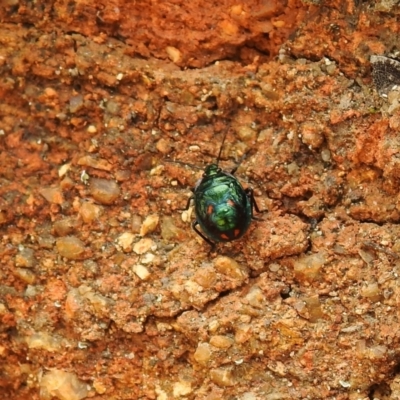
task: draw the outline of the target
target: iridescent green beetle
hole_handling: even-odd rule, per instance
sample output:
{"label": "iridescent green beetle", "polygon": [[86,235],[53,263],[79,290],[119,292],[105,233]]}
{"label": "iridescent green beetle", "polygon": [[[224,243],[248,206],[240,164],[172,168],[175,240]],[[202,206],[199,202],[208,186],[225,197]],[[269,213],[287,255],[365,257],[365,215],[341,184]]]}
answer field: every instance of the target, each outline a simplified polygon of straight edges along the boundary
{"label": "iridescent green beetle", "polygon": [[[188,209],[192,200],[194,201],[194,205],[196,218],[192,225],[195,232],[214,248],[216,242],[228,242],[238,239],[244,235],[250,226],[252,219],[256,219],[253,215],[254,208],[258,213],[260,211],[255,201],[252,188],[244,189],[238,180],[234,175],[239,165],[230,172],[223,171],[218,165],[221,155],[226,136],[225,133],[219,152],[216,163],[207,165],[202,177],[193,189],[193,195],[189,198],[186,209]],[[201,228],[201,232],[197,227],[199,224]]]}

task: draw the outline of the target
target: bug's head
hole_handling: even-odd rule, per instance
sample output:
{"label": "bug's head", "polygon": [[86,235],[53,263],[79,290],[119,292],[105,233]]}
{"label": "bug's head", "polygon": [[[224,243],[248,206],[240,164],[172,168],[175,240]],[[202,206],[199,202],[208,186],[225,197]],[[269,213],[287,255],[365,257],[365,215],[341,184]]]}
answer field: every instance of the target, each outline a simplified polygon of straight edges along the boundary
{"label": "bug's head", "polygon": [[204,177],[211,177],[217,175],[221,170],[218,166],[217,164],[211,164],[207,165],[204,171],[203,176]]}

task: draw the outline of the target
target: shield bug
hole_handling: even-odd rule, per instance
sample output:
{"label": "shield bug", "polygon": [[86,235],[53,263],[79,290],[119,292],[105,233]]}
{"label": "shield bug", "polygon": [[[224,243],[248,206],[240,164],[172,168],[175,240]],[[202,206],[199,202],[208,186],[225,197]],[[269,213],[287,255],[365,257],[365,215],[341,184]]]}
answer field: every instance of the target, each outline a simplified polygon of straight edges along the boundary
{"label": "shield bug", "polygon": [[[260,212],[253,195],[253,189],[250,188],[244,189],[238,180],[234,175],[240,163],[230,172],[224,171],[218,166],[224,144],[228,131],[227,131],[224,136],[216,162],[206,166],[202,177],[192,190],[193,194],[188,200],[186,211],[193,200],[196,218],[192,225],[195,232],[214,248],[216,242],[228,242],[238,239],[244,235],[250,226],[252,219],[256,219],[253,215],[254,210]],[[199,225],[201,230],[197,229]]]}

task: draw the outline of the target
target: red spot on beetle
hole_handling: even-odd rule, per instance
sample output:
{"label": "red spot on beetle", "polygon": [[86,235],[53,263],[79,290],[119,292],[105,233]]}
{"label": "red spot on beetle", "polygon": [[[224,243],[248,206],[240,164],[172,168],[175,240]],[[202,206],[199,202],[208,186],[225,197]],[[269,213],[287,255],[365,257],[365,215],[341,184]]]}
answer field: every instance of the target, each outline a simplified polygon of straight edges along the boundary
{"label": "red spot on beetle", "polygon": [[213,205],[209,205],[207,208],[207,215],[211,215],[212,214],[214,210]]}
{"label": "red spot on beetle", "polygon": [[234,232],[234,237],[238,237],[240,233],[240,230],[239,229],[235,229]]}
{"label": "red spot on beetle", "polygon": [[227,202],[228,205],[232,207],[236,206],[235,205],[235,203],[230,199],[228,199]]}
{"label": "red spot on beetle", "polygon": [[229,240],[229,237],[225,234],[220,234],[220,237],[225,240]]}

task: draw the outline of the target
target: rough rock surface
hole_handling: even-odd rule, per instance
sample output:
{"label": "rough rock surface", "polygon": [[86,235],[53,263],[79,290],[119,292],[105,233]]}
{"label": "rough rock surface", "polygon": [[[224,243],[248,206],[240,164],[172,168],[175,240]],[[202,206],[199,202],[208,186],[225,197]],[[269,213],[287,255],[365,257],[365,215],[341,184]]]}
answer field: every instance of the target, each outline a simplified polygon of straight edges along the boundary
{"label": "rough rock surface", "polygon": [[[5,399],[205,399],[315,399],[358,400],[399,398],[400,318],[400,157],[400,99],[396,90],[381,98],[374,88],[369,60],[372,54],[395,53],[400,26],[396,1],[273,1],[236,3],[227,1],[205,7],[204,2],[36,1],[1,0],[0,4],[0,388]],[[215,251],[192,231],[193,209],[183,211],[204,166],[214,161],[228,129],[220,166],[229,171],[242,159],[236,175],[245,187],[252,187],[261,212],[241,240],[218,245]]]}

